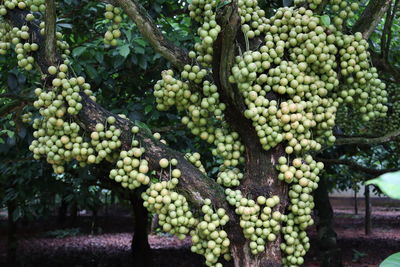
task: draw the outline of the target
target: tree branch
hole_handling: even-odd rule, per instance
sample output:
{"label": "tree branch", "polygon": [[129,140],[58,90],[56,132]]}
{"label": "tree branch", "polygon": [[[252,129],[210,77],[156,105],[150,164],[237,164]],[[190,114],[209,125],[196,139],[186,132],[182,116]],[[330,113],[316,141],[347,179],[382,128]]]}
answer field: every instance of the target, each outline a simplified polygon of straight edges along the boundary
{"label": "tree branch", "polygon": [[165,37],[145,9],[141,6],[137,0],[113,0],[113,2],[122,8],[127,15],[135,22],[139,30],[143,36],[157,52],[161,54],[165,58],[175,67],[179,69],[183,69],[183,66],[191,63],[191,59],[188,57],[188,53],[183,49],[177,46],[167,39]]}
{"label": "tree branch", "polygon": [[[154,139],[150,131],[142,129],[135,137],[145,149],[145,157],[148,161],[150,170],[160,171],[159,160],[163,158],[171,159],[176,158],[179,162],[177,166],[182,172],[182,176],[178,185],[178,191],[183,194],[194,207],[201,207],[204,199],[209,198],[217,207],[224,208],[227,212],[230,218],[229,227],[233,227],[236,217],[233,210],[228,205],[226,201],[223,187],[216,183],[216,181],[206,176],[186,159],[182,153],[173,150],[162,143]],[[83,129],[90,132],[95,130],[96,123],[104,123],[109,116],[114,116],[116,120],[115,126],[122,131],[120,138],[122,145],[121,149],[126,150],[130,148],[132,139],[131,128],[135,125],[131,121],[122,118],[112,113],[93,101],[85,94],[81,91],[82,102],[81,100],[82,108],[79,113],[75,118],[83,127]],[[44,44],[45,40],[41,37],[39,44],[39,53],[34,54],[35,59],[39,64],[41,71],[45,74],[50,64],[44,61],[48,56],[41,56],[40,49],[44,50]],[[17,9],[8,11],[8,17],[13,25],[21,25],[13,23],[22,23],[21,18],[25,18],[27,12]],[[30,28],[32,36],[38,36],[40,31],[38,24],[32,24]]]}
{"label": "tree branch", "polygon": [[359,171],[376,176],[384,174],[384,173],[397,171],[399,170],[398,168],[388,169],[374,169],[366,167],[349,160],[339,159],[316,158],[315,160],[323,162],[324,164],[331,165],[346,165],[355,170]]}
{"label": "tree branch", "polygon": [[6,104],[5,104],[0,107],[0,116],[4,116],[10,113],[11,112],[15,111],[16,109],[20,108],[26,104],[18,100],[15,100],[10,102]]}
{"label": "tree branch", "polygon": [[242,116],[246,108],[243,100],[238,91],[229,82],[229,78],[234,61],[236,49],[236,39],[240,25],[240,17],[238,13],[238,9],[237,4],[233,3],[225,6],[221,13],[217,15],[218,24],[221,26],[221,31],[214,45],[214,49],[215,51],[213,59],[213,79],[218,83],[218,87],[225,98],[225,103],[234,107],[238,107],[235,116]]}
{"label": "tree branch", "polygon": [[[145,157],[149,162],[150,169],[155,170],[160,170],[159,161],[163,158],[171,159],[176,158],[179,162],[177,167],[182,171],[182,176],[178,185],[183,193],[188,197],[195,206],[202,206],[204,198],[209,198],[216,201],[218,207],[222,207],[226,205],[223,188],[212,179],[205,176],[198,169],[185,159],[183,154],[174,150],[154,139],[150,131],[142,129],[135,137],[146,150]],[[96,123],[103,123],[110,116],[116,117],[116,121],[115,126],[122,131],[120,138],[123,150],[129,149],[131,145],[132,134],[130,129],[134,126],[134,123],[115,115],[94,102],[85,94],[81,93],[83,106],[76,118],[81,124],[85,126],[85,130],[89,132],[94,131]]]}
{"label": "tree branch", "polygon": [[44,18],[45,24],[45,54],[47,57],[46,59],[49,65],[56,65],[57,61],[56,42],[56,9],[55,5],[54,0],[46,0],[45,5],[46,3],[46,10]]}
{"label": "tree branch", "polygon": [[45,70],[44,74],[47,73],[47,67],[53,64],[47,62],[47,58],[45,46],[45,38],[40,32],[39,23],[36,19],[34,22],[30,22],[26,21],[26,15],[30,13],[29,11],[16,8],[8,11],[5,17],[11,24],[12,26],[20,28],[24,25],[27,25],[29,28],[30,39],[32,43],[35,43],[39,45],[39,50],[35,52],[35,58],[40,59],[35,61],[39,66],[41,70]]}
{"label": "tree branch", "polygon": [[370,53],[373,65],[375,67],[381,71],[388,74],[394,78],[395,82],[400,83],[400,69],[399,69],[395,67],[386,60],[381,55],[370,49]]}
{"label": "tree branch", "polygon": [[388,61],[388,59],[390,48],[392,36],[392,27],[394,19],[396,15],[397,7],[400,1],[396,0],[396,1],[393,6],[393,8],[390,4],[388,9],[385,22],[384,27],[381,38],[381,54],[383,58],[387,61]]}
{"label": "tree branch", "polygon": [[22,103],[22,101],[29,102],[33,102],[35,99],[31,97],[20,95],[8,93],[3,93],[5,94],[0,94],[0,98],[4,98],[20,100]]}
{"label": "tree branch", "polygon": [[394,140],[398,137],[400,136],[400,130],[396,130],[398,131],[391,132],[383,136],[379,137],[370,138],[360,137],[343,137],[339,138],[335,141],[335,145],[348,145],[352,144],[357,145],[374,145],[382,143],[389,142]]}
{"label": "tree branch", "polygon": [[175,124],[177,125],[162,126],[164,127],[152,128],[151,130],[154,132],[165,133],[172,132],[181,130],[185,130],[187,129],[186,125],[182,124]]}
{"label": "tree branch", "polygon": [[352,29],[353,32],[361,32],[366,40],[367,40],[374,30],[381,19],[387,11],[392,1],[393,0],[371,0],[361,15],[359,19],[354,25]]}
{"label": "tree branch", "polygon": [[384,27],[381,37],[381,56],[386,59],[388,54],[388,51],[386,50],[387,46],[388,38],[388,33],[392,30],[390,29],[391,25],[391,19],[392,7],[390,4],[389,7],[387,11]]}

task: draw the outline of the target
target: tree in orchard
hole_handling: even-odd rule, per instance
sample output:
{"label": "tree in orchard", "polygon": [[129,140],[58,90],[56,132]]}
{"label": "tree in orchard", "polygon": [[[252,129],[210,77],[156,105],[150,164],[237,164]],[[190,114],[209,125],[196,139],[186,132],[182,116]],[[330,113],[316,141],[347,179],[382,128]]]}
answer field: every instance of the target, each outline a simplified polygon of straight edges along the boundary
{"label": "tree in orchard", "polygon": [[[42,87],[35,89],[37,99],[33,104],[40,116],[33,120],[35,141],[29,146],[36,159],[45,158],[57,174],[64,172],[64,164],[73,161],[82,167],[90,165],[108,169],[108,176],[123,187],[140,193],[144,206],[149,212],[157,214],[163,230],[183,238],[188,235],[192,238],[192,251],[204,255],[207,266],[220,266],[231,259],[236,266],[300,266],[310,245],[306,230],[312,224],[313,192],[317,187],[323,164],[313,159],[313,155],[336,142],[333,131],[337,111],[350,106],[357,119],[368,121],[385,116],[387,97],[385,86],[378,77],[377,70],[370,65],[367,38],[389,4],[371,0],[373,12],[371,21],[361,25],[362,32],[351,33],[346,26],[346,21],[358,8],[358,4],[340,0],[322,1],[318,0],[296,1],[293,7],[280,8],[269,18],[256,0],[219,1],[195,0],[180,4],[187,7],[191,18],[198,26],[198,37],[189,53],[167,39],[137,0],[116,0],[105,6],[105,16],[112,24],[104,36],[105,45],[116,46],[121,35],[120,24],[124,13],[135,23],[146,40],[171,63],[173,69],[162,71],[160,80],[153,86],[158,110],[176,110],[191,133],[207,143],[212,154],[222,162],[215,177],[208,176],[198,153],[185,155],[172,149],[140,123],[134,123],[122,115],[113,114],[96,103],[96,98],[84,77],[75,75],[71,68],[69,45],[56,30],[56,7],[53,0],[5,0],[0,10],[2,16],[0,53],[14,51],[20,67],[28,71],[38,67],[42,73]],[[319,16],[328,5],[332,13],[332,21],[327,15]]]}

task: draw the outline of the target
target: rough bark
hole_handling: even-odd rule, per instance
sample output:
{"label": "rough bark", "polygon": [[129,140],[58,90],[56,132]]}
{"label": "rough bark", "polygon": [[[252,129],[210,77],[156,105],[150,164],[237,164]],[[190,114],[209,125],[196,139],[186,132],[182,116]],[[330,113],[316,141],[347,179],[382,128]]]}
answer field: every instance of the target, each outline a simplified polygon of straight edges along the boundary
{"label": "rough bark", "polygon": [[127,15],[135,22],[139,30],[145,39],[150,43],[152,47],[178,69],[182,69],[184,65],[192,63],[188,56],[187,52],[183,49],[177,46],[167,39],[161,32],[154,22],[152,18],[148,15],[146,10],[141,6],[137,0],[113,0],[112,2],[122,8]]}
{"label": "rough bark", "polygon": [[152,218],[150,227],[149,232],[152,233],[156,233],[156,230],[159,225],[159,221],[158,216],[157,214],[154,214],[153,218]]}
{"label": "rough bark", "polygon": [[318,242],[318,246],[321,252],[321,266],[325,266],[336,267],[343,266],[341,260],[341,251],[337,244],[337,235],[333,227],[334,219],[334,215],[332,207],[329,198],[327,183],[326,178],[322,177],[318,185],[319,185],[314,195],[315,199],[315,211],[318,218],[317,222]]}
{"label": "rough bark", "polygon": [[363,12],[358,20],[354,25],[352,29],[353,32],[361,32],[366,40],[367,40],[374,30],[381,19],[387,11],[392,1],[393,0],[371,0]]}
{"label": "rough bark", "polygon": [[[261,146],[255,130],[250,121],[244,117],[245,104],[237,88],[228,82],[228,78],[234,62],[234,58],[238,53],[238,46],[236,40],[243,40],[243,33],[239,30],[240,26],[240,17],[238,13],[236,2],[234,0],[231,4],[226,6],[218,15],[218,23],[221,27],[221,32],[214,45],[213,68],[213,75],[214,81],[218,87],[221,98],[226,105],[225,117],[231,127],[241,136],[241,140],[246,148],[245,154],[246,166],[244,175],[244,179],[240,188],[243,193],[254,198],[261,195],[268,196],[278,195],[282,202],[278,205],[278,210],[283,213],[287,205],[287,194],[288,186],[277,179],[277,172],[274,166],[280,156],[284,154],[281,146],[266,152]],[[230,236],[233,240],[231,248],[231,252],[234,259],[235,266],[281,266],[280,236],[275,242],[269,242],[266,251],[256,256],[252,256],[248,245],[248,241],[244,239],[241,229],[235,234]],[[274,100],[276,95],[270,94],[269,97]]]}
{"label": "rough bark", "polygon": [[46,6],[46,10],[44,18],[45,24],[45,47],[44,47],[47,60],[48,64],[53,65],[57,64],[58,58],[56,47],[56,35],[55,37],[56,31],[56,8],[54,0],[46,0],[45,2]]}
{"label": "rough bark", "polygon": [[134,231],[132,239],[131,248],[133,259],[134,266],[143,267],[150,267],[154,266],[151,255],[151,250],[150,246],[148,242],[148,235],[147,231],[148,225],[148,213],[147,209],[143,207],[143,200],[138,197],[131,196],[130,200],[132,207],[133,211],[134,223]]}
{"label": "rough bark", "polygon": [[39,44],[39,50],[34,53],[35,62],[43,73],[47,73],[47,68],[59,62],[61,57],[58,55],[56,55],[56,58],[51,58],[46,54],[47,52],[45,47],[46,41],[45,37],[41,33],[40,35],[40,30],[38,21],[32,21],[30,22],[26,21],[26,15],[30,12],[26,10],[16,9],[8,11],[5,17],[14,27],[21,27],[26,24],[29,28],[30,37],[31,42]]}
{"label": "rough bark", "polygon": [[366,235],[370,235],[371,233],[372,224],[371,219],[371,209],[370,192],[370,188],[367,184],[367,186],[365,186],[365,233]]}

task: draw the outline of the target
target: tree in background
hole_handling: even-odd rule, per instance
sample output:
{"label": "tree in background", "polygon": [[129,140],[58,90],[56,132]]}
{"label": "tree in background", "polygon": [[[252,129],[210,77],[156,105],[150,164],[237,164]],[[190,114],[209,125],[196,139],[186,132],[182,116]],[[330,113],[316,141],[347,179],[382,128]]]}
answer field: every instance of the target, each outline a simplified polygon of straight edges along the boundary
{"label": "tree in background", "polygon": [[[208,266],[221,266],[221,262],[232,259],[236,266],[295,266],[303,264],[303,258],[310,245],[305,229],[314,223],[311,215],[314,204],[312,192],[318,187],[319,175],[324,165],[313,157],[335,142],[334,128],[339,110],[350,110],[352,118],[365,122],[384,117],[387,111],[388,94],[385,85],[378,77],[377,70],[370,65],[367,39],[391,5],[391,1],[371,1],[350,31],[347,23],[358,9],[358,4],[345,1],[295,1],[294,6],[281,8],[268,15],[255,0],[237,1],[212,1],[192,0],[190,5],[179,1],[173,3],[189,11],[192,23],[198,27],[192,51],[187,52],[168,39],[138,1],[116,0],[105,6],[105,17],[110,25],[104,36],[106,46],[118,46],[124,14],[132,20],[148,43],[171,64],[173,69],[162,71],[162,79],[154,84],[155,103],[160,111],[172,110],[180,114],[182,122],[203,146],[207,145],[217,165],[213,175],[199,153],[183,154],[169,147],[159,134],[152,134],[146,124],[130,119],[125,115],[115,115],[96,103],[97,97],[87,79],[74,73],[81,64],[69,58],[70,50],[66,38],[56,31],[56,7],[54,1],[16,1],[6,0],[0,12],[3,16],[1,54],[13,49],[19,66],[29,72],[37,66],[41,72],[42,87],[33,89],[37,98],[33,105],[40,113],[33,121],[35,139],[30,146],[35,159],[46,158],[56,173],[63,173],[69,161],[77,167],[94,166],[94,172],[106,173],[114,182],[134,191],[136,201],[142,201],[147,211],[158,214],[162,229],[183,238],[189,234],[193,240],[192,251],[204,255]],[[93,78],[101,78],[101,73],[87,66],[83,71]],[[130,46],[119,46],[119,54],[126,57],[131,53]],[[83,47],[73,51],[77,57],[86,51]],[[328,8],[330,15],[320,15]]]}

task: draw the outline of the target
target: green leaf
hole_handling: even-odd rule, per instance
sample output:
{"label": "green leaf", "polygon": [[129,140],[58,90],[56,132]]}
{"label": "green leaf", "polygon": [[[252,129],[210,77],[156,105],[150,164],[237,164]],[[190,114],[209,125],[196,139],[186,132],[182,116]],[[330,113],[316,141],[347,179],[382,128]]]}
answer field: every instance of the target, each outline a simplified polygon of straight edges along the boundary
{"label": "green leaf", "polygon": [[386,173],[382,175],[375,179],[366,182],[365,184],[368,185],[374,185],[380,188],[381,191],[388,196],[395,199],[400,199],[400,171],[396,172],[394,172]]}
{"label": "green leaf", "polygon": [[142,55],[139,59],[139,66],[143,69],[145,70],[146,69],[148,65],[147,62],[147,58],[143,56]]}
{"label": "green leaf", "polygon": [[148,114],[153,108],[153,106],[151,105],[147,105],[145,108],[145,113]]}
{"label": "green leaf", "polygon": [[95,56],[96,60],[101,64],[103,63],[104,59],[104,54],[102,53],[96,53]]}
{"label": "green leaf", "polygon": [[132,31],[131,30],[127,30],[126,29],[125,34],[127,38],[128,42],[131,42],[132,38]]}
{"label": "green leaf", "polygon": [[136,125],[141,128],[143,128],[149,130],[150,130],[149,126],[146,124],[140,121],[136,120],[135,122],[135,126]]}
{"label": "green leaf", "polygon": [[139,45],[144,47],[145,45],[146,47],[147,42],[140,38],[136,39],[135,38],[134,42]]}
{"label": "green leaf", "polygon": [[217,3],[217,9],[219,9],[230,3],[231,2],[226,0],[224,1],[218,0]]}
{"label": "green leaf", "polygon": [[328,26],[331,24],[331,20],[329,16],[328,15],[324,15],[320,17],[320,20],[323,25],[327,27]]}
{"label": "green leaf", "polygon": [[130,53],[130,49],[129,44],[125,44],[125,45],[119,47],[119,53],[122,57],[126,58],[129,54]]}
{"label": "green leaf", "polygon": [[384,260],[379,266],[380,267],[400,267],[400,252],[393,254]]}
{"label": "green leaf", "polygon": [[9,137],[12,137],[10,138],[14,137],[15,133],[14,132],[9,130],[5,130],[5,131]]}
{"label": "green leaf", "polygon": [[86,47],[78,47],[76,48],[72,51],[73,58],[74,57],[79,57],[86,49]]}
{"label": "green leaf", "polygon": [[143,47],[135,46],[134,49],[135,53],[140,54],[144,54],[145,53],[145,49]]}
{"label": "green leaf", "polygon": [[60,27],[63,28],[72,29],[72,24],[66,23],[60,23],[56,25]]}
{"label": "green leaf", "polygon": [[90,77],[92,79],[96,79],[97,73],[96,69],[91,65],[87,64],[89,65],[85,65],[86,71]]}

